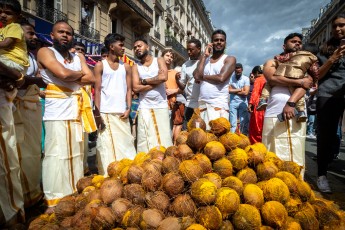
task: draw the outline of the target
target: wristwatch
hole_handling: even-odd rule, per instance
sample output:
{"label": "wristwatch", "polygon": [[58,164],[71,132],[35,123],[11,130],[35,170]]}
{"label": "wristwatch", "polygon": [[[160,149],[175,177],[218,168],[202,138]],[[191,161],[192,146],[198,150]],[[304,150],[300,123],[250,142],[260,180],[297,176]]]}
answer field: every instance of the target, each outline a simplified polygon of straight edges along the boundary
{"label": "wristwatch", "polygon": [[294,102],[289,102],[289,100],[286,104],[291,107],[295,108],[296,107],[296,103]]}
{"label": "wristwatch", "polygon": [[141,84],[143,85],[147,85],[147,83],[146,79],[141,79]]}

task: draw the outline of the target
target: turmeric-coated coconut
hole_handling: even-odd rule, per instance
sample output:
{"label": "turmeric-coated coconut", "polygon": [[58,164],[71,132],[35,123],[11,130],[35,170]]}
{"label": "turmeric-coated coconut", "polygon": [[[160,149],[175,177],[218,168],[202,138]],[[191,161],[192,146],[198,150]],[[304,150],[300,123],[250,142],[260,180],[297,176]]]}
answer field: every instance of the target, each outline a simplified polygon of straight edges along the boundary
{"label": "turmeric-coated coconut", "polygon": [[196,153],[192,159],[197,161],[201,167],[204,173],[208,173],[212,171],[212,164],[210,160],[205,154],[197,153],[197,155]]}
{"label": "turmeric-coated coconut", "polygon": [[261,218],[259,210],[255,207],[251,205],[247,204],[240,204],[238,209],[232,217],[232,222],[234,226],[235,229],[248,230],[250,229],[255,230],[259,230],[261,225]]}
{"label": "turmeric-coated coconut", "polygon": [[255,167],[257,165],[263,162],[265,158],[265,155],[267,151],[266,147],[261,143],[255,143],[255,144],[247,146],[245,149],[246,152],[248,156],[248,163],[253,166]]}
{"label": "turmeric-coated coconut", "polygon": [[92,183],[94,187],[99,188],[100,188],[105,179],[104,176],[100,175],[97,175],[92,178]]}
{"label": "turmeric-coated coconut", "polygon": [[194,128],[196,129],[191,130],[188,135],[187,142],[186,142],[189,147],[196,151],[199,151],[203,149],[207,143],[207,135],[205,131],[203,129],[199,128]]}
{"label": "turmeric-coated coconut", "polygon": [[321,202],[316,202],[318,203],[313,203],[312,205],[315,211],[315,215],[317,218],[319,222],[321,228],[335,229],[339,228],[339,227],[341,223],[341,218],[335,210],[335,209],[332,208],[328,206]]}
{"label": "turmeric-coated coconut", "polygon": [[207,230],[205,227],[199,224],[193,224],[189,226],[186,230]]}
{"label": "turmeric-coated coconut", "polygon": [[220,136],[230,131],[230,127],[231,127],[229,120],[223,117],[221,117],[214,120],[209,121],[209,125],[211,129],[211,132],[215,134],[216,136]]}
{"label": "turmeric-coated coconut", "polygon": [[184,162],[183,160],[179,166],[179,172],[182,177],[185,181],[192,182],[193,182],[200,178],[204,173],[204,172],[197,160],[185,160]]}
{"label": "turmeric-coated coconut", "polygon": [[124,185],[127,184],[128,184],[128,171],[130,166],[126,166],[121,172],[120,175],[120,179]]}
{"label": "turmeric-coated coconut", "polygon": [[214,230],[219,230],[222,224],[222,217],[221,213],[217,207],[215,206],[205,206],[199,208],[196,215],[197,222],[202,225],[207,229]]}
{"label": "turmeric-coated coconut", "polygon": [[119,161],[115,161],[109,164],[107,168],[107,170],[109,177],[115,177],[119,176],[121,172],[125,167],[130,166],[133,162],[134,161],[126,158],[125,158]]}
{"label": "turmeric-coated coconut", "polygon": [[275,153],[269,151],[265,154],[265,158],[264,160],[265,162],[269,161],[274,163],[279,169],[280,167],[283,162]]}
{"label": "turmeric-coated coconut", "polygon": [[205,178],[209,180],[214,183],[217,187],[217,189],[221,188],[222,184],[222,178],[216,173],[206,173],[208,174],[204,174],[202,178]]}
{"label": "turmeric-coated coconut", "polygon": [[259,180],[267,180],[272,178],[275,177],[276,173],[278,173],[279,170],[277,166],[272,162],[264,162],[259,164],[258,164],[256,168],[257,176]]}
{"label": "turmeric-coated coconut", "polygon": [[222,215],[223,219],[225,219],[229,216],[236,212],[239,206],[240,202],[240,197],[236,191],[230,188],[226,187],[223,187],[217,190],[215,205],[220,211]]}
{"label": "turmeric-coated coconut", "polygon": [[298,221],[293,218],[294,217],[288,216],[286,224],[283,227],[284,230],[302,230],[302,228]]}
{"label": "turmeric-coated coconut", "polygon": [[213,168],[214,172],[218,174],[221,178],[225,178],[232,175],[233,171],[232,163],[225,157],[222,158],[218,160],[213,163]]}
{"label": "turmeric-coated coconut", "polygon": [[219,137],[219,141],[223,144],[227,151],[231,151],[238,147],[238,146],[241,141],[241,137],[237,134],[235,133],[229,132]]}
{"label": "turmeric-coated coconut", "polygon": [[287,211],[289,216],[294,216],[301,208],[302,202],[298,196],[291,196],[289,200],[284,204],[284,206]]}
{"label": "turmeric-coated coconut", "polygon": [[263,192],[257,185],[253,184],[247,184],[244,188],[243,193],[243,197],[244,203],[252,205],[258,208],[261,208],[264,203],[264,199]]}
{"label": "turmeric-coated coconut", "polygon": [[182,177],[177,173],[175,172],[165,174],[162,180],[162,187],[164,192],[171,197],[174,197],[183,192],[184,188],[184,181]]}
{"label": "turmeric-coated coconut", "polygon": [[288,213],[285,208],[280,202],[274,201],[268,201],[262,206],[261,211],[262,217],[264,222],[268,225],[274,228],[279,228],[283,227],[286,223],[288,215]]}
{"label": "turmeric-coated coconut", "polygon": [[221,230],[234,230],[234,228],[230,220],[224,220],[222,223],[222,225],[220,229]]}
{"label": "turmeric-coated coconut", "polygon": [[300,174],[303,167],[298,165],[297,163],[290,161],[283,161],[279,167],[280,171],[285,171],[289,172],[295,176],[296,178],[300,178],[301,175]]}
{"label": "turmeric-coated coconut", "polygon": [[133,161],[132,165],[139,165],[143,164],[146,160],[150,160],[151,159],[151,155],[144,152],[140,152],[138,153],[137,153]]}
{"label": "turmeric-coated coconut", "polygon": [[302,209],[302,210],[296,213],[294,217],[295,220],[298,221],[301,226],[303,230],[310,230],[319,229],[319,222],[316,217],[315,215],[315,211],[314,210],[312,211],[309,209]]}
{"label": "turmeric-coated coconut", "polygon": [[207,143],[213,141],[218,141],[218,137],[214,134],[211,132],[206,132],[207,136]]}
{"label": "turmeric-coated coconut", "polygon": [[132,207],[128,210],[127,210],[123,217],[121,224],[126,227],[133,227],[140,228],[141,215],[145,209],[141,206],[137,205]]}
{"label": "turmeric-coated coconut", "polygon": [[242,134],[239,134],[240,140],[238,144],[238,148],[244,149],[251,144],[249,139],[246,135]]}
{"label": "turmeric-coated coconut", "polygon": [[190,193],[192,197],[197,203],[202,205],[211,204],[215,201],[217,192],[217,188],[215,184],[209,180],[204,178],[202,178],[196,181],[191,185],[191,189]]}
{"label": "turmeric-coated coconut", "polygon": [[284,171],[279,171],[281,172],[276,173],[275,177],[276,177],[282,180],[288,187],[291,194],[297,194],[298,192],[298,181],[296,177],[292,174],[288,172]]}
{"label": "turmeric-coated coconut", "polygon": [[204,153],[210,160],[214,161],[220,159],[225,156],[226,150],[224,146],[220,142],[216,141],[212,141],[207,143],[204,149]]}
{"label": "turmeric-coated coconut", "polygon": [[178,217],[189,216],[194,216],[197,209],[195,204],[192,198],[187,194],[179,194],[174,200],[171,205],[171,209],[174,214]]}
{"label": "turmeric-coated coconut", "polygon": [[222,187],[228,187],[233,189],[241,196],[243,192],[244,186],[243,187],[243,182],[241,180],[234,176],[230,176],[223,179],[222,183]]}
{"label": "turmeric-coated coconut", "polygon": [[301,179],[299,179],[297,185],[297,193],[300,198],[303,202],[309,201],[310,200],[312,195],[312,191],[309,184]]}
{"label": "turmeric-coated coconut", "polygon": [[287,186],[281,179],[277,178],[273,178],[265,182],[263,191],[264,193],[265,200],[270,201],[277,201],[283,204],[289,200],[290,196],[290,194],[289,190]]}
{"label": "turmeric-coated coconut", "polygon": [[243,183],[244,185],[249,183],[254,184],[258,182],[256,174],[254,170],[248,167],[245,168],[239,171],[236,175]]}
{"label": "turmeric-coated coconut", "polygon": [[238,171],[246,167],[247,167],[248,163],[248,156],[246,152],[243,149],[237,148],[233,150],[232,150],[229,155],[228,158],[231,162],[235,171]]}

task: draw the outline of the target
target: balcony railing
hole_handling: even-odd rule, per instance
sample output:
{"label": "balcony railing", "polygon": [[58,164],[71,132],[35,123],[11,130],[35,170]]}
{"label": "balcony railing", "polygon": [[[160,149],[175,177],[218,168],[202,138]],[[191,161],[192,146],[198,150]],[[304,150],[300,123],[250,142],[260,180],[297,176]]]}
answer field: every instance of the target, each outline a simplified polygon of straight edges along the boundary
{"label": "balcony railing", "polygon": [[177,41],[174,37],[170,36],[166,36],[165,39],[166,46],[171,46],[173,50],[177,51],[178,53],[186,59],[188,58],[188,54],[186,49],[184,48],[182,44]]}
{"label": "balcony railing", "polygon": [[67,21],[67,14],[64,13],[59,10],[52,7],[44,3],[41,3],[37,2],[36,8],[37,16],[42,18],[52,23],[54,23],[57,21],[62,20]]}
{"label": "balcony railing", "polygon": [[161,38],[161,37],[160,33],[156,30],[154,30],[154,37],[158,39],[159,41]]}
{"label": "balcony railing", "polygon": [[100,35],[99,31],[82,22],[79,22],[79,31],[80,35],[87,37],[87,38],[99,41],[100,39]]}
{"label": "balcony railing", "polygon": [[151,25],[153,25],[153,11],[144,1],[140,0],[123,0],[124,4],[125,3],[140,15]]}

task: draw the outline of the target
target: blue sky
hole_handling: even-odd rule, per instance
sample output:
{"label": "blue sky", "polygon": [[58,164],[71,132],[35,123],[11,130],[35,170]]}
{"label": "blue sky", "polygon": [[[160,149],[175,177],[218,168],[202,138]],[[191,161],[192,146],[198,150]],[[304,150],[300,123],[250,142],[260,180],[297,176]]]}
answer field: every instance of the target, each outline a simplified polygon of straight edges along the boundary
{"label": "blue sky", "polygon": [[330,2],[330,0],[233,0],[204,0],[205,5],[207,10],[211,12],[211,18],[214,26],[218,29],[223,29],[227,34],[227,47],[226,52],[230,55],[235,56],[238,62],[242,63],[244,68],[244,74],[248,76],[254,66],[262,64],[268,59],[272,58],[273,56],[282,52],[283,39],[291,32],[301,32],[303,27],[310,27],[311,20],[319,17],[320,9]]}

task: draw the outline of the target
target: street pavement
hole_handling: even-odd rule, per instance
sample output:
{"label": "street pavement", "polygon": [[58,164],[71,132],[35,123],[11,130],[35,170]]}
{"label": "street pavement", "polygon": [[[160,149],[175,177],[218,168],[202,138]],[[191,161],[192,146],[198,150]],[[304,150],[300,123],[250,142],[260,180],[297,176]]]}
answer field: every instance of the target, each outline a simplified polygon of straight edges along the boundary
{"label": "street pavement", "polygon": [[328,174],[327,177],[329,181],[330,186],[333,192],[329,194],[321,193],[319,192],[317,186],[317,163],[315,158],[317,153],[316,148],[316,139],[306,139],[306,148],[305,152],[306,158],[306,166],[305,179],[311,186],[317,195],[321,195],[323,198],[334,201],[343,210],[345,210],[345,143],[341,141],[341,146],[339,155],[339,159],[334,160],[329,166]]}

